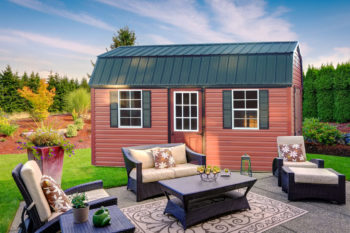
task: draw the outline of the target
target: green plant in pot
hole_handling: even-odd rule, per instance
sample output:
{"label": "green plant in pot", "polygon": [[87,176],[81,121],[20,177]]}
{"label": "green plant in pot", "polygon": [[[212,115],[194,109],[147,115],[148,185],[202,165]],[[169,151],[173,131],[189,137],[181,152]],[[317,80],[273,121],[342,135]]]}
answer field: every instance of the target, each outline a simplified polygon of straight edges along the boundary
{"label": "green plant in pot", "polygon": [[103,227],[109,224],[110,224],[111,217],[110,216],[108,208],[102,207],[94,213],[93,218],[93,222],[94,226],[99,227]]}
{"label": "green plant in pot", "polygon": [[77,194],[73,194],[71,201],[73,209],[74,222],[77,223],[82,223],[87,221],[88,220],[89,210],[89,206],[87,202],[86,204],[87,198],[87,197],[85,193],[75,193]]}

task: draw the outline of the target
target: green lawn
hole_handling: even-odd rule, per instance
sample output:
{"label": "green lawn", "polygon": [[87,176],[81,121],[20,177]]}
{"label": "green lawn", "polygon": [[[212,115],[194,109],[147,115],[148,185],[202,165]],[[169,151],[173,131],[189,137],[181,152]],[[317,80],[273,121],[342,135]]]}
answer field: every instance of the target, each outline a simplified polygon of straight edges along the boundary
{"label": "green lawn", "polygon": [[[81,149],[76,151],[76,155],[70,158],[66,157],[64,161],[62,184],[62,188],[65,189],[83,183],[100,179],[102,179],[104,183],[104,187],[107,188],[125,185],[127,182],[125,168],[97,167],[91,165],[91,149]],[[12,169],[19,163],[25,163],[27,160],[27,154],[11,154],[9,155],[0,155],[0,232],[7,232],[13,219],[20,202],[22,198],[12,178],[11,173]],[[345,174],[348,181],[350,177],[350,157],[342,157],[322,155],[312,154],[307,155],[308,160],[315,158],[325,159],[325,167],[330,167],[341,173]]]}
{"label": "green lawn", "polygon": [[[72,158],[66,157],[64,160],[62,183],[62,188],[66,189],[73,186],[87,182],[102,179],[104,183],[104,187],[107,188],[125,185],[127,181],[125,168],[101,167],[96,167],[91,165],[91,149],[80,149],[76,151],[76,155],[71,157]],[[0,155],[0,232],[7,232],[13,219],[22,197],[11,175],[12,169],[19,163],[25,163],[27,160],[27,154],[11,154],[9,155]]]}
{"label": "green lawn", "polygon": [[317,159],[323,159],[324,161],[325,168],[332,168],[336,171],[346,176],[346,180],[350,180],[350,157],[331,156],[327,155],[313,154],[307,154],[307,160],[319,158]]}

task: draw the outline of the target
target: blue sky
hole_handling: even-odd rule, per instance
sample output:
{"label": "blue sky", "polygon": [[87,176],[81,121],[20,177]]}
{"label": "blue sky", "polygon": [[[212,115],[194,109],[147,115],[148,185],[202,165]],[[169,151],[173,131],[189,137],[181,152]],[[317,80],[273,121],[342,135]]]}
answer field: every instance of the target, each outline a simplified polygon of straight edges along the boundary
{"label": "blue sky", "polygon": [[299,40],[305,68],[309,65],[319,66],[324,63],[336,63],[350,61],[350,5],[350,1],[335,0],[331,1],[321,0],[317,1],[281,0],[207,0],[199,1],[189,0],[155,1],[133,0],[79,0],[63,1],[53,0],[49,1],[35,0],[1,0],[0,5],[0,70],[4,69],[6,65],[10,65],[14,70],[20,73],[34,71],[46,77],[50,71],[73,78],[81,78],[92,72],[91,61],[96,61],[96,56],[106,51],[109,47],[113,34],[118,29],[126,25],[135,31],[138,45],[153,44],[226,42],[272,41]]}

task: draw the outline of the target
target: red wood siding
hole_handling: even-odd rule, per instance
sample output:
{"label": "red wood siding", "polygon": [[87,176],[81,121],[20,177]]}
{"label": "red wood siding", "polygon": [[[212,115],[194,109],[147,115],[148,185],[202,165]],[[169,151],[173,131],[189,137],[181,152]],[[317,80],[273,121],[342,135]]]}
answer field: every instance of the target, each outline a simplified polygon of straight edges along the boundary
{"label": "red wood siding", "polygon": [[298,51],[295,51],[293,57],[293,85],[294,85],[300,88],[302,87],[302,66]]}
{"label": "red wood siding", "polygon": [[275,88],[269,90],[269,130],[249,130],[227,129],[223,129],[222,93],[223,89],[206,89],[205,94],[206,100],[205,104],[206,112],[206,129],[205,133],[207,162],[208,164],[217,165],[237,170],[240,168],[240,156],[247,152],[251,157],[253,171],[271,171],[273,158],[277,156],[276,136],[292,135],[291,120],[291,88]]}
{"label": "red wood siding", "polygon": [[153,144],[168,143],[168,128],[167,89],[153,89],[151,94],[152,120],[152,128],[137,128],[133,129],[117,128],[110,128],[110,100],[109,91],[116,91],[116,89],[92,89],[92,164],[100,166],[124,166],[124,162],[121,150],[121,147],[149,144]]}
{"label": "red wood siding", "polygon": [[293,59],[293,87],[296,88],[292,90],[292,100],[291,104],[292,108],[292,123],[293,131],[292,129],[293,134],[298,135],[302,134],[301,133],[302,121],[302,97],[299,98],[295,96],[297,92],[302,92],[302,80],[303,78],[302,63],[299,52],[297,50],[294,52]]}

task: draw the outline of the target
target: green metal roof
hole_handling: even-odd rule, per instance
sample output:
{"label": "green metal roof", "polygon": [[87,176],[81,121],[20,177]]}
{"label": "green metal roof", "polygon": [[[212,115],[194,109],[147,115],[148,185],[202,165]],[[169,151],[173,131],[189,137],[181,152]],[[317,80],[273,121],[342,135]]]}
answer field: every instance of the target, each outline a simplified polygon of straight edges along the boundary
{"label": "green metal roof", "polygon": [[229,86],[284,86],[292,84],[293,60],[293,54],[298,46],[298,42],[273,42],[239,43],[213,44],[169,45],[135,46],[131,46],[119,47],[103,54],[98,57],[96,64],[89,83],[91,87],[115,86],[144,87],[176,87],[193,86],[206,87]]}

